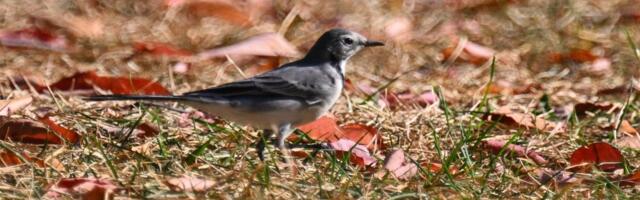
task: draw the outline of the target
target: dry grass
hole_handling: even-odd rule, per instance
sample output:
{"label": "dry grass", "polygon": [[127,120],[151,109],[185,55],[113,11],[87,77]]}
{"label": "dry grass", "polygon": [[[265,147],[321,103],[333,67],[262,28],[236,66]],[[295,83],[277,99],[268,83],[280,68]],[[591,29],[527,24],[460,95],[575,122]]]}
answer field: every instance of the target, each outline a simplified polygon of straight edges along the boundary
{"label": "dry grass", "polygon": [[[578,120],[570,114],[573,104],[586,101],[609,101],[621,105],[629,98],[624,118],[637,128],[640,121],[636,92],[601,95],[598,91],[631,83],[631,79],[640,75],[640,61],[633,55],[625,30],[637,44],[640,40],[638,21],[627,17],[623,10],[635,1],[503,1],[464,8],[454,8],[441,3],[421,3],[417,1],[308,1],[286,32],[285,37],[304,52],[323,31],[336,25],[361,32],[370,37],[387,40],[385,48],[367,49],[350,61],[347,76],[354,83],[382,87],[397,78],[385,91],[411,90],[416,93],[440,88],[445,100],[425,107],[409,105],[393,110],[381,107],[359,92],[347,91],[332,110],[341,123],[361,123],[377,127],[389,147],[402,149],[417,163],[441,163],[459,168],[460,174],[434,173],[422,168],[418,175],[408,180],[399,180],[390,175],[374,176],[385,170],[380,166],[386,152],[374,152],[380,161],[376,170],[361,170],[328,152],[321,152],[310,158],[296,160],[300,169],[299,174],[292,174],[281,166],[280,155],[271,147],[266,163],[259,161],[253,147],[258,131],[228,123],[222,125],[195,119],[183,124],[180,110],[189,109],[178,105],[153,106],[128,102],[84,102],[80,96],[59,92],[40,94],[14,89],[8,78],[22,76],[40,78],[50,83],[77,71],[96,70],[99,74],[144,77],[158,81],[176,94],[243,78],[229,62],[216,60],[196,62],[187,74],[175,73],[171,70],[175,60],[146,56],[127,59],[132,53],[130,43],[138,41],[160,41],[197,52],[238,41],[258,33],[277,31],[296,2],[274,2],[274,16],[263,16],[253,25],[245,27],[234,25],[215,17],[198,17],[187,14],[185,10],[163,8],[162,1],[71,1],[28,1],[6,0],[0,3],[0,27],[10,30],[32,26],[28,16],[37,16],[60,22],[72,15],[83,17],[102,26],[96,35],[92,32],[75,40],[79,50],[71,53],[53,53],[49,51],[0,48],[0,65],[3,78],[0,94],[5,97],[33,95],[36,102],[11,118],[33,118],[45,109],[58,122],[84,136],[78,145],[32,145],[3,141],[2,146],[19,152],[24,150],[35,157],[59,159],[64,166],[60,169],[35,167],[27,164],[0,168],[0,198],[12,199],[41,198],[48,185],[63,177],[98,177],[114,180],[124,189],[115,198],[134,198],[295,199],[418,199],[506,198],[511,199],[572,198],[638,198],[639,186],[621,188],[595,172],[595,182],[558,186],[538,183],[534,171],[543,167],[561,169],[569,165],[568,158],[575,149],[588,143],[613,140],[611,131],[601,129],[616,120],[618,112],[600,112]],[[481,119],[485,108],[496,109],[507,105],[523,113],[535,113],[552,121],[566,124],[566,131],[555,133],[503,127]],[[497,50],[497,63],[492,67],[490,60],[478,66],[464,61],[445,63],[441,51],[455,45],[452,34]],[[529,160],[514,156],[493,154],[482,145],[483,139],[503,135],[514,143],[534,149],[552,161],[548,166],[539,166]],[[611,69],[593,72],[586,63],[574,62],[550,63],[548,54],[552,52],[568,52],[574,49],[588,49],[612,61]],[[163,182],[169,178],[187,174],[204,177],[216,183],[207,193],[172,192]],[[410,42],[394,41],[383,31],[399,17],[408,17],[414,26]],[[516,87],[533,83],[541,85],[523,94],[483,94],[492,68],[496,68],[493,83]],[[126,137],[127,133],[138,121],[152,123],[159,128],[160,134],[151,138]],[[623,148],[630,170],[640,166],[639,149]],[[188,159],[199,147],[202,152],[191,165]],[[551,111],[545,110],[541,103],[550,103]],[[106,131],[107,126],[122,128],[115,131]],[[541,101],[542,95],[548,95],[548,101]]]}

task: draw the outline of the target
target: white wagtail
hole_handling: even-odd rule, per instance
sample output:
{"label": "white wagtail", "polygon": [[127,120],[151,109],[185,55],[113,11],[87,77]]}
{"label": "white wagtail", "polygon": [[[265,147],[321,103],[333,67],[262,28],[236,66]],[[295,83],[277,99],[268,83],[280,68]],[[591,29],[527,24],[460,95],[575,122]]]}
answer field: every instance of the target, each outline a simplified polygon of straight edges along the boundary
{"label": "white wagtail", "polygon": [[197,109],[222,118],[264,130],[256,147],[260,160],[264,159],[263,154],[266,140],[271,137],[273,132],[277,132],[277,147],[282,151],[286,152],[285,140],[294,131],[293,127],[313,121],[326,113],[332,107],[339,97],[344,85],[345,67],[346,61],[364,47],[385,45],[381,42],[369,40],[360,34],[343,29],[333,29],[324,33],[313,46],[304,58],[284,65],[274,70],[247,79],[229,83],[207,89],[190,92],[180,95],[168,96],[146,95],[106,95],[92,96],[85,99],[95,101],[122,100],[174,101],[188,105]]}

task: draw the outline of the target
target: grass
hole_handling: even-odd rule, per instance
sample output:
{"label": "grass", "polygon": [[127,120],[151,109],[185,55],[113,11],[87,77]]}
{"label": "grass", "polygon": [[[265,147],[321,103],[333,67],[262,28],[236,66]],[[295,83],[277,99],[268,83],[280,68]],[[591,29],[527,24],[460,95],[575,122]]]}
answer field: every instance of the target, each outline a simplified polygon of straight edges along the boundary
{"label": "grass", "polygon": [[[44,14],[60,18],[69,13],[90,18],[103,24],[104,34],[99,37],[78,37],[75,41],[83,51],[79,53],[53,53],[49,51],[0,48],[0,71],[4,76],[0,90],[2,97],[33,95],[36,101],[10,118],[35,119],[44,109],[58,123],[83,135],[79,144],[53,145],[32,145],[0,140],[0,148],[16,153],[25,164],[0,167],[0,199],[40,199],[45,193],[48,186],[61,178],[80,177],[96,177],[112,180],[124,189],[116,194],[118,199],[210,198],[215,199],[572,199],[637,199],[639,187],[621,187],[604,172],[574,175],[590,177],[594,181],[561,185],[552,181],[541,183],[535,170],[546,168],[558,171],[568,167],[570,154],[580,146],[602,141],[614,143],[621,137],[620,123],[626,119],[636,128],[640,128],[640,116],[637,89],[630,89],[620,93],[597,95],[598,91],[631,84],[631,79],[639,77],[640,57],[635,43],[640,40],[637,22],[615,21],[618,10],[628,2],[604,3],[529,1],[522,3],[504,2],[456,9],[431,7],[415,1],[361,1],[310,1],[299,17],[288,17],[293,3],[277,1],[273,16],[262,16],[265,22],[246,27],[237,26],[215,17],[190,16],[183,10],[167,10],[152,1],[97,1],[97,6],[76,1],[7,1],[0,3],[0,23],[2,29],[17,29],[31,26],[27,16]],[[278,31],[285,18],[289,19],[283,35],[303,52],[323,30],[338,24],[388,42],[384,48],[364,50],[350,61],[347,76],[354,85],[368,84],[377,90],[371,95],[347,90],[332,110],[341,124],[360,123],[376,127],[390,150],[373,152],[379,163],[372,169],[361,169],[349,162],[349,156],[339,156],[330,151],[304,150],[312,156],[295,159],[300,173],[292,174],[282,164],[282,157],[275,147],[268,146],[265,151],[266,161],[260,162],[253,147],[260,131],[232,123],[183,116],[193,109],[175,104],[150,105],[131,102],[86,102],[78,95],[57,91],[48,91],[42,94],[14,88],[11,80],[19,77],[42,78],[50,83],[76,71],[95,70],[102,75],[150,78],[159,82],[177,94],[240,79],[254,64],[229,58],[192,63],[187,73],[179,73],[172,70],[176,60],[147,56],[131,57],[131,41],[160,41],[197,52],[232,43],[265,31]],[[566,132],[555,133],[505,126],[495,121],[485,121],[482,116],[504,106],[566,125]],[[463,36],[473,42],[496,50],[496,55],[480,67],[459,58],[454,62],[445,62],[441,50],[455,45],[450,35]],[[379,107],[378,100],[385,94],[406,90],[419,94],[424,91],[433,91],[440,101],[428,106],[402,105],[397,109]],[[550,160],[550,164],[541,166],[505,150],[493,154],[482,142],[495,136],[534,150]],[[382,168],[386,153],[392,149],[403,149],[410,162],[418,166],[418,174],[407,180],[399,180]],[[607,72],[590,71],[588,63],[571,60],[549,62],[548,53],[566,53],[575,49],[587,49],[613,62]],[[167,179],[183,175],[199,176],[215,182],[214,187],[204,193],[175,192],[164,184]],[[415,34],[409,42],[395,41],[383,29],[397,16],[410,16]],[[596,111],[580,117],[571,109],[574,104],[586,101],[611,102],[621,107],[619,111]],[[640,164],[640,149],[620,148],[625,157],[625,174],[636,171]],[[32,157],[59,160],[64,168],[40,167],[21,156],[20,151]],[[159,134],[145,138],[136,136],[134,128],[143,122],[157,126]],[[536,82],[541,86],[522,93],[491,90],[491,86],[513,88]],[[424,163],[440,163],[445,170],[433,171]],[[571,10],[571,17],[558,16],[554,13]],[[297,132],[302,140],[310,140],[304,133]],[[614,130],[604,129],[613,124]]]}

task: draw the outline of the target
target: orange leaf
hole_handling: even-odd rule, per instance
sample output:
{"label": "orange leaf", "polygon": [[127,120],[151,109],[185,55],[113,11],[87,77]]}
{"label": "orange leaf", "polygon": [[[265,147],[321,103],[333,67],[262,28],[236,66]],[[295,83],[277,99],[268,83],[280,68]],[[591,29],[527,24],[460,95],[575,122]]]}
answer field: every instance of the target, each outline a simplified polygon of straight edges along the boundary
{"label": "orange leaf", "polygon": [[585,164],[595,164],[600,170],[607,171],[613,171],[622,168],[623,157],[620,151],[614,147],[607,143],[603,142],[595,143],[582,147],[573,152],[570,158],[570,163],[573,167],[572,168],[579,171],[589,171],[591,170],[590,166],[585,166]]}
{"label": "orange leaf", "polygon": [[[334,141],[341,137],[343,134],[337,124],[335,116],[331,115],[325,115],[314,121],[297,127],[304,132],[312,139],[318,141]],[[295,137],[290,137],[289,139],[295,140]]]}
{"label": "orange leaf", "polygon": [[[10,151],[2,151],[4,152],[0,152],[0,166],[11,166],[21,164],[23,163],[21,159],[14,153]],[[23,158],[30,162],[34,162],[37,166],[41,167],[45,167],[44,161],[41,160],[36,158],[32,158],[29,156],[24,152],[20,154]]]}
{"label": "orange leaf", "polygon": [[0,100],[0,116],[9,116],[11,112],[12,113],[18,111],[31,103],[33,99],[31,96],[24,96],[26,97],[13,98],[15,99],[7,100]]}
{"label": "orange leaf", "polygon": [[45,116],[40,118],[39,117],[39,121],[45,124],[51,129],[55,132],[57,133],[57,135],[63,138],[67,141],[72,143],[76,143],[79,141],[80,137],[78,134],[72,131],[57,124],[53,121],[47,116]]}
{"label": "orange leaf", "polygon": [[637,171],[632,174],[623,178],[622,179],[620,183],[621,186],[627,186],[640,185],[640,171]]}
{"label": "orange leaf", "polygon": [[216,0],[198,0],[194,1],[183,2],[189,7],[190,13],[200,17],[209,16],[218,18],[237,25],[244,26],[248,26],[252,24],[250,16],[240,9],[232,4],[234,1]]}
{"label": "orange leaf", "polygon": [[372,127],[360,124],[351,124],[340,127],[343,134],[341,138],[348,139],[352,141],[356,141],[358,143],[366,146],[369,150],[380,149],[384,149],[384,145],[382,139],[378,134],[376,129]]}
{"label": "orange leaf", "polygon": [[85,199],[97,199],[95,200],[112,199],[113,197],[113,193],[118,190],[118,186],[108,180],[105,180],[93,178],[63,178],[54,184],[50,186],[44,196],[47,199],[61,199],[66,196],[62,195],[70,195],[74,198]]}

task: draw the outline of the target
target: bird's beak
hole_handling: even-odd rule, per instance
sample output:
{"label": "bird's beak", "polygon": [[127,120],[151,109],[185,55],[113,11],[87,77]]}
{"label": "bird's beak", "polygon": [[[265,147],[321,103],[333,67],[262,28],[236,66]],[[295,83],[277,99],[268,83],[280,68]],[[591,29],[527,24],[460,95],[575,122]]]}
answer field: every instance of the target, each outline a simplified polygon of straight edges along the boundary
{"label": "bird's beak", "polygon": [[383,46],[385,44],[379,41],[371,40],[367,40],[364,44],[365,47],[379,46]]}

